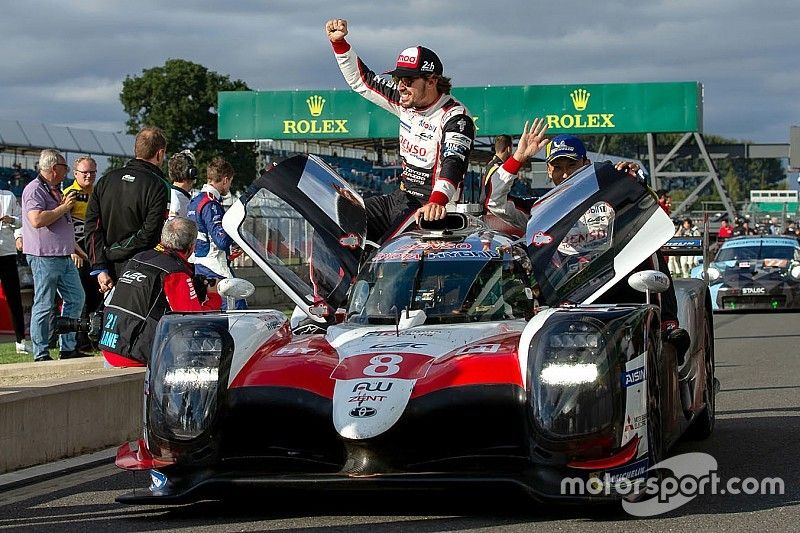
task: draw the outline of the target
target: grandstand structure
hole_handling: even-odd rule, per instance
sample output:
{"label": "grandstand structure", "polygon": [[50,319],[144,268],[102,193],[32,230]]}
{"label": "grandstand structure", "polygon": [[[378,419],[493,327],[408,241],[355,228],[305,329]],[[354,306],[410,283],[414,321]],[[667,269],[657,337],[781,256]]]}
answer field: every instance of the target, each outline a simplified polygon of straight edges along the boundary
{"label": "grandstand structure", "polygon": [[53,148],[64,154],[68,162],[75,156],[87,154],[97,158],[108,157],[133,158],[134,138],[132,135],[96,130],[4,119],[0,119],[0,188],[12,191],[15,195],[20,196],[23,188],[30,180],[36,177],[39,153],[42,149]]}

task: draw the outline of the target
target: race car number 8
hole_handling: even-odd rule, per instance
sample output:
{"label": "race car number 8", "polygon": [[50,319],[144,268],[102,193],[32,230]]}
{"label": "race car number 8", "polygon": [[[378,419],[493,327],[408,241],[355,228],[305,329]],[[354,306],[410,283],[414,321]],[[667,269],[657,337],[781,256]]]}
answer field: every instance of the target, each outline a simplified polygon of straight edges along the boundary
{"label": "race car number 8", "polygon": [[387,353],[379,354],[372,353],[354,355],[343,358],[331,373],[331,378],[340,380],[374,378],[409,379],[419,379],[425,376],[434,360],[432,356],[421,354],[409,353],[399,354]]}
{"label": "race car number 8", "polygon": [[399,364],[403,361],[403,357],[396,354],[382,354],[372,357],[369,361],[371,364],[364,368],[364,375],[371,376],[391,376],[397,374],[400,370]]}

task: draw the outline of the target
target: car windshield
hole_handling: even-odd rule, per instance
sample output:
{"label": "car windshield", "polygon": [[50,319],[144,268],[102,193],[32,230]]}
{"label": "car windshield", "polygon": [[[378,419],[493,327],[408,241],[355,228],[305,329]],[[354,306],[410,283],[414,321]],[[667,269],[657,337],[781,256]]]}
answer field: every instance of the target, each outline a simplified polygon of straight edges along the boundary
{"label": "car windshield", "polygon": [[403,310],[425,310],[426,323],[444,323],[499,320],[523,318],[531,314],[532,302],[527,296],[525,289],[529,284],[526,253],[523,248],[512,246],[507,238],[499,236],[484,238],[484,245],[474,239],[444,243],[417,241],[411,237],[402,238],[375,255],[362,270],[352,290],[348,310],[348,320],[352,322],[382,324],[394,323]]}
{"label": "car windshield", "polygon": [[792,260],[798,258],[798,254],[794,246],[767,245],[755,245],[753,246],[738,246],[724,247],[719,251],[715,261],[719,262],[745,260],[774,259],[781,259]]}

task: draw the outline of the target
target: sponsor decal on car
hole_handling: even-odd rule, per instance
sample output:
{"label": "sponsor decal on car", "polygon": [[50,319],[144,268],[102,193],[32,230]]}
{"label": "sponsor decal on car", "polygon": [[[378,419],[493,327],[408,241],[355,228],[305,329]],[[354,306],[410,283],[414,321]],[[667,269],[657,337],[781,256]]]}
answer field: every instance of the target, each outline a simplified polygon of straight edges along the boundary
{"label": "sponsor decal on car", "polygon": [[366,391],[373,392],[379,391],[380,392],[387,392],[392,389],[393,383],[380,381],[374,382],[370,382],[362,381],[364,382],[359,382],[353,387],[352,392],[362,392]]}
{"label": "sponsor decal on car", "polygon": [[350,233],[341,237],[339,240],[340,245],[352,249],[358,249],[361,244],[361,239],[358,235],[353,233]]}
{"label": "sponsor decal on car", "polygon": [[742,295],[746,295],[765,294],[767,290],[763,287],[746,287],[742,288]]}
{"label": "sponsor decal on car", "polygon": [[283,347],[278,350],[274,353],[277,356],[306,355],[306,354],[316,352],[317,350],[312,348],[294,347]]}
{"label": "sponsor decal on car", "polygon": [[402,348],[420,349],[424,348],[429,345],[425,343],[400,342],[398,343],[383,343],[375,344],[369,347],[369,349],[389,349],[396,350]]}
{"label": "sponsor decal on car", "polygon": [[622,378],[622,385],[626,388],[639,383],[645,379],[645,369],[643,366],[632,370],[625,371]]}
{"label": "sponsor decal on car", "polygon": [[331,378],[339,380],[347,380],[368,377],[389,377],[397,379],[407,379],[411,380],[423,378],[427,373],[435,357],[427,355],[408,353],[401,354],[391,353],[384,354],[361,354],[344,358],[333,370]]}
{"label": "sponsor decal on car", "polygon": [[614,483],[622,479],[633,479],[642,478],[645,474],[647,470],[649,461],[646,457],[633,463],[620,467],[606,471],[608,481]]}
{"label": "sponsor decal on car", "polygon": [[437,330],[415,331],[403,331],[397,332],[394,330],[390,330],[388,331],[374,331],[365,333],[362,337],[367,337],[376,336],[385,337],[392,336],[390,337],[401,336],[416,336],[433,337],[441,334],[442,332]]}
{"label": "sponsor decal on car", "polygon": [[358,395],[349,397],[348,403],[357,403],[359,407],[365,402],[381,402],[388,397],[384,395],[373,395],[358,394]]}
{"label": "sponsor decal on car", "polygon": [[536,247],[540,247],[549,244],[553,242],[553,237],[541,231],[537,231],[534,235],[532,239],[532,244]]}
{"label": "sponsor decal on car", "polygon": [[377,409],[370,407],[363,406],[361,407],[356,407],[349,411],[349,416],[356,418],[366,418],[371,417],[377,414]]}
{"label": "sponsor decal on car", "polygon": [[323,302],[319,303],[309,307],[309,313],[316,316],[322,317],[326,317],[329,313],[328,306]]}
{"label": "sponsor decal on car", "polygon": [[493,343],[491,344],[482,344],[470,346],[466,346],[457,350],[455,353],[457,355],[474,354],[485,353],[495,353],[499,351],[500,345],[501,344]]}
{"label": "sponsor decal on car", "polygon": [[162,473],[156,470],[150,470],[151,484],[151,489],[160,489],[166,486],[167,481],[167,477]]}

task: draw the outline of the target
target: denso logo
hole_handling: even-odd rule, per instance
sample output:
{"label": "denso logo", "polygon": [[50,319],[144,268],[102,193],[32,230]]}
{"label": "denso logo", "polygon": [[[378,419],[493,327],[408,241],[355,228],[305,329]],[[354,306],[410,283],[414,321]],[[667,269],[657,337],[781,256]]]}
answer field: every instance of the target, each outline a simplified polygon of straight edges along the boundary
{"label": "denso logo", "polygon": [[424,147],[415,144],[409,141],[405,138],[401,136],[400,142],[402,151],[410,155],[419,156],[417,157],[424,158],[427,154],[427,149]]}

